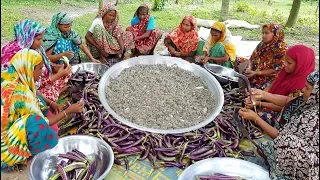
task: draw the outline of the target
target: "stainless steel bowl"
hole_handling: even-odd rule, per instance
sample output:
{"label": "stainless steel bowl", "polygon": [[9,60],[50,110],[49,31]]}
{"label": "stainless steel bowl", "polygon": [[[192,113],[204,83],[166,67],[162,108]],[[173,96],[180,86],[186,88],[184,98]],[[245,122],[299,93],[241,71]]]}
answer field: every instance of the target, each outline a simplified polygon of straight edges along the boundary
{"label": "stainless steel bowl", "polygon": [[[72,66],[72,73],[75,73],[78,69],[79,68],[80,68],[79,72],[86,71],[94,73],[102,76],[108,69],[109,67],[106,65],[101,63],[89,62],[87,63],[83,63],[75,65]],[[82,81],[82,79],[71,79],[77,81]]]}
{"label": "stainless steel bowl", "polygon": [[210,64],[208,63],[204,65],[204,68],[208,71],[213,75],[214,75],[219,82],[223,85],[228,84],[231,80],[231,82],[238,83],[238,77],[235,77],[235,74],[239,74],[237,72],[230,68],[215,64]]}
{"label": "stainless steel bowl", "polygon": [[101,180],[108,174],[111,169],[113,165],[114,159],[114,155],[112,150],[110,146],[104,141],[98,138],[90,136],[84,135],[73,135],[60,138],[58,144],[54,148],[40,153],[33,157],[31,164],[29,167],[28,175],[30,180],[47,180],[55,171],[55,165],[61,161],[61,158],[58,158],[56,155],[60,153],[67,153],[73,149],[77,149],[83,153],[90,158],[95,155],[98,157],[98,164],[97,169],[94,176],[94,179]]}
{"label": "stainless steel bowl", "polygon": [[[204,69],[198,65],[189,63],[190,62],[174,57],[154,55],[148,56],[141,56],[133,58],[120,62],[109,68],[105,74],[102,77],[99,83],[98,92],[100,101],[103,105],[106,110],[114,117],[121,122],[131,127],[145,131],[164,134],[169,133],[182,133],[187,132],[198,129],[206,125],[212,121],[220,112],[222,108],[224,101],[224,94],[221,86],[217,80]],[[165,64],[169,66],[173,66],[174,65],[191,72],[200,77],[203,81],[207,83],[208,87],[213,94],[215,98],[215,102],[214,102],[216,106],[214,110],[207,119],[205,119],[200,123],[194,126],[186,128],[165,130],[166,129],[155,129],[142,126],[133,123],[117,114],[109,105],[106,97],[105,90],[106,86],[109,84],[111,79],[117,78],[123,69],[127,68],[132,67],[141,64],[149,65],[160,64]]]}
{"label": "stainless steel bowl", "polygon": [[211,175],[214,173],[219,173],[232,176],[240,176],[241,178],[253,180],[270,180],[269,173],[259,165],[244,160],[232,158],[228,158],[222,157],[224,158],[211,158],[199,161],[185,169],[179,177],[178,180],[195,180],[196,176],[203,175]]}

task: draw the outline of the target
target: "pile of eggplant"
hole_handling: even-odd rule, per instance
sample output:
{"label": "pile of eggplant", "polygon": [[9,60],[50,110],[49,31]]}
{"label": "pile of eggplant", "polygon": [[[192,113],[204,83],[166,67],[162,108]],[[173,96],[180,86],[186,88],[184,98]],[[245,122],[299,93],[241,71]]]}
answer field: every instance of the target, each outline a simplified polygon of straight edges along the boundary
{"label": "pile of eggplant", "polygon": [[92,180],[96,171],[97,165],[97,160],[94,156],[92,160],[91,160],[85,155],[77,149],[73,149],[72,151],[68,152],[65,154],[58,154],[58,158],[68,159],[67,161],[61,160],[61,162],[60,163],[56,165],[56,170],[54,174],[48,179],[50,180],[54,180],[58,179],[67,180]]}
{"label": "pile of eggplant", "polygon": [[[60,130],[76,126],[77,128],[77,134],[84,134],[98,137],[106,141],[113,149],[115,156],[115,164],[121,165],[123,162],[128,170],[129,168],[127,156],[137,156],[139,160],[149,159],[154,169],[162,167],[171,167],[175,166],[182,169],[197,161],[208,158],[215,157],[230,157],[239,158],[250,155],[254,156],[253,150],[238,147],[242,136],[238,128],[235,124],[232,115],[235,108],[243,106],[244,95],[242,90],[235,88],[232,89],[230,85],[223,86],[225,97],[224,105],[220,114],[210,123],[204,127],[197,130],[182,134],[159,134],[151,133],[129,127],[116,120],[105,110],[99,100],[98,93],[98,85],[100,79],[100,75],[90,76],[90,79],[82,77],[82,82],[75,82],[71,81],[70,85],[72,86],[69,93],[72,103],[82,101],[85,103],[84,113],[74,114],[71,120],[66,123],[60,125]],[[242,119],[242,122],[249,133],[250,138],[255,139],[262,137],[261,130],[248,121]],[[76,76],[81,79],[81,74],[77,74]],[[84,76],[88,77],[89,73]]]}

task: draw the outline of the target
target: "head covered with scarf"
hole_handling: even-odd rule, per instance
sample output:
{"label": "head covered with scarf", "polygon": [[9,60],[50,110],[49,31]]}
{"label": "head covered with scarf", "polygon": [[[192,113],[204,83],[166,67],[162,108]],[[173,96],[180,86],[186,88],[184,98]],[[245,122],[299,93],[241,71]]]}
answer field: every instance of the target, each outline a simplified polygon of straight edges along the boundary
{"label": "head covered with scarf", "polygon": [[74,19],[66,13],[64,12],[60,12],[54,15],[53,15],[51,24],[45,31],[44,37],[43,40],[43,47],[47,50],[51,49],[60,38],[65,38],[63,39],[71,40],[74,44],[79,45],[82,43],[81,37],[74,31],[71,29],[69,32],[65,33],[61,33],[61,31],[59,29],[59,25],[67,25],[72,24]]}
{"label": "head covered with scarf", "polygon": [[306,79],[309,74],[314,71],[315,67],[315,56],[314,51],[310,48],[303,45],[296,45],[291,47],[286,51],[286,55],[288,55],[292,60],[296,62],[296,68],[294,72],[292,73],[287,73],[284,68],[281,70],[274,82],[269,92],[274,94],[278,94],[287,96],[288,95],[296,90],[302,89],[305,87]]}
{"label": "head covered with scarf", "polygon": [[107,26],[104,27],[106,30],[107,31],[111,33],[117,32],[121,32],[121,27],[119,23],[118,24],[119,19],[119,15],[116,9],[115,5],[114,5],[110,3],[107,4],[100,10],[95,18],[100,18],[104,19],[103,18],[107,13],[111,11],[115,11],[116,15],[115,19],[110,23],[107,23]]}
{"label": "head covered with scarf", "polygon": [[[10,62],[10,61],[15,54],[19,51],[24,48],[31,48],[31,47],[36,36],[42,34],[45,30],[40,24],[32,20],[23,20],[14,25],[14,40],[10,42],[2,48],[1,61],[1,70],[3,71],[8,69]],[[51,71],[50,62],[47,58],[44,51],[43,47],[39,46],[41,48],[36,50],[43,56],[45,64],[50,73]]]}
{"label": "head covered with scarf", "polygon": [[307,77],[307,81],[313,86],[311,94],[309,97],[299,108],[300,113],[296,113],[291,117],[291,121],[285,125],[282,129],[279,130],[279,134],[274,140],[274,144],[276,156],[275,162],[277,162],[277,166],[276,170],[281,174],[291,179],[308,179],[311,177],[318,177],[319,159],[319,71],[315,71]]}
{"label": "head covered with scarf", "polygon": [[[199,38],[197,30],[197,22],[195,17],[190,15],[191,16],[185,16],[177,28],[176,28],[167,35],[172,41],[180,51],[189,53],[196,50],[199,42]],[[182,28],[182,24],[185,19],[191,23],[191,30],[188,32],[184,32]]]}
{"label": "head covered with scarf", "polygon": [[144,19],[139,21],[139,23],[134,25],[131,27],[131,31],[134,35],[136,37],[142,35],[146,31],[150,16],[150,12],[149,8],[147,4],[141,4],[137,9],[135,12],[133,17],[138,17],[139,13],[139,11],[142,7],[146,9],[147,13]]}
{"label": "head covered with scarf", "polygon": [[32,154],[28,148],[32,144],[28,144],[27,135],[27,121],[29,117],[35,114],[46,121],[49,122],[43,115],[40,109],[38,99],[36,95],[36,89],[33,77],[34,68],[42,62],[42,56],[37,52],[33,50],[25,48],[16,53],[10,62],[9,70],[1,73],[1,146],[6,150],[1,152],[1,164],[5,163],[10,166],[25,160]]}
{"label": "head covered with scarf", "polygon": [[236,49],[234,45],[232,43],[228,34],[227,33],[227,28],[223,22],[215,22],[211,27],[211,29],[214,29],[220,31],[221,33],[220,39],[216,42],[213,38],[211,34],[211,32],[207,41],[208,41],[209,45],[209,49],[207,49],[208,47],[205,46],[204,49],[204,51],[208,51],[211,48],[217,43],[222,43],[224,47],[226,52],[229,56],[231,61],[235,61],[236,57]]}
{"label": "head covered with scarf", "polygon": [[284,33],[280,25],[278,24],[266,24],[261,28],[268,28],[274,35],[272,41],[267,44],[266,44],[261,41],[257,46],[253,52],[250,58],[251,61],[257,66],[256,69],[263,70],[266,65],[268,69],[273,67],[274,62],[277,62],[281,61],[284,56],[287,49],[287,45],[284,41]]}

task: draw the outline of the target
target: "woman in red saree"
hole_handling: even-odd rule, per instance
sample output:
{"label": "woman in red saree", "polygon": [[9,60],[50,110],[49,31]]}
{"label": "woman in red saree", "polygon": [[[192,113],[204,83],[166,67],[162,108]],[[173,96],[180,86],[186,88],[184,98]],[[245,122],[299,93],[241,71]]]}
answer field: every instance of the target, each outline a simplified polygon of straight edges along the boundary
{"label": "woman in red saree", "polygon": [[180,57],[184,59],[189,61],[193,61],[195,56],[199,41],[199,38],[197,30],[197,25],[196,18],[193,16],[185,16],[182,20],[178,27],[174,29],[165,37],[164,42],[165,45],[168,49],[171,55],[172,56],[176,57]]}
{"label": "woman in red saree", "polygon": [[133,18],[131,21],[131,27],[127,27],[127,31],[133,32],[132,33],[134,37],[134,42],[136,49],[134,50],[136,50],[135,54],[138,55],[140,54],[147,55],[153,54],[154,49],[158,41],[161,37],[162,33],[159,28],[155,28],[155,21],[153,16],[150,16],[150,11],[148,6],[144,4],[139,6],[135,13]]}

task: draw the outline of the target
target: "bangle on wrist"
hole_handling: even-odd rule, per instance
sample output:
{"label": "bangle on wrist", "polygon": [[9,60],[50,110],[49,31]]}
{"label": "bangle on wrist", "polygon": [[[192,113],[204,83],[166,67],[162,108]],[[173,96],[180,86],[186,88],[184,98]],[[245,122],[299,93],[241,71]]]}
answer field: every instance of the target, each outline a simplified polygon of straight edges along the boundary
{"label": "bangle on wrist", "polygon": [[64,111],[65,118],[67,118],[68,117],[64,109],[63,113]]}
{"label": "bangle on wrist", "polygon": [[261,110],[261,104],[262,104],[260,100],[259,107]]}

